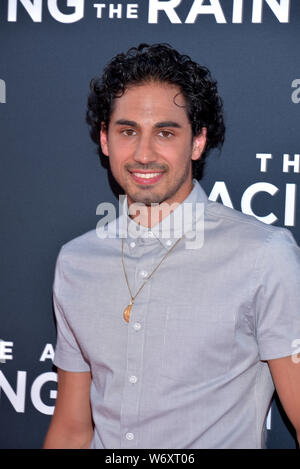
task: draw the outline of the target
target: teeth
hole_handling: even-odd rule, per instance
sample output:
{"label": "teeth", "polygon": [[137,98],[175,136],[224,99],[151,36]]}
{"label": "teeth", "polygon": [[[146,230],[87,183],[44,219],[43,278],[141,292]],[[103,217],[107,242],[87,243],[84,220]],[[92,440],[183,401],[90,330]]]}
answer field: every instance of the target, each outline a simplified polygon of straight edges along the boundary
{"label": "teeth", "polygon": [[159,172],[157,173],[132,173],[137,177],[146,179],[150,179],[155,177],[160,174]]}

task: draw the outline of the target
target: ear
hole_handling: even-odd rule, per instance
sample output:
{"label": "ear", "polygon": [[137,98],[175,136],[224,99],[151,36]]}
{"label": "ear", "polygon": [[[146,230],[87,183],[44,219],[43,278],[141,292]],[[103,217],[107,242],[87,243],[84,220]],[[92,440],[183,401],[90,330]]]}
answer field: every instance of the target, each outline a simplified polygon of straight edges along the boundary
{"label": "ear", "polygon": [[102,151],[105,156],[109,156],[108,145],[108,131],[107,127],[104,122],[101,123],[100,136],[100,143]]}
{"label": "ear", "polygon": [[192,160],[196,160],[200,158],[205,148],[206,143],[207,139],[207,128],[203,127],[198,135],[193,138],[193,143],[192,156]]}

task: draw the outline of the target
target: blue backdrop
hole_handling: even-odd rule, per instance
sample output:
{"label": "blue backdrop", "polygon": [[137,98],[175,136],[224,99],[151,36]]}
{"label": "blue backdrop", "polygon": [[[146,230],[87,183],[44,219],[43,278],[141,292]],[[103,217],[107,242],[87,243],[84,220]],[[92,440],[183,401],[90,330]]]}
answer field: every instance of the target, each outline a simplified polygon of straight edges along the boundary
{"label": "blue backdrop", "polygon": [[[299,244],[300,240],[298,192],[299,172],[300,76],[298,43],[300,38],[300,2],[296,0],[171,0],[163,2],[159,0],[119,1],[115,3],[78,0],[0,0],[0,133],[1,169],[0,176],[1,238],[0,403],[1,420],[0,448],[40,448],[49,424],[56,398],[56,376],[52,363],[56,335],[52,307],[52,286],[55,262],[60,246],[69,240],[95,227],[99,219],[95,209],[100,202],[113,202],[118,208],[118,201],[112,193],[105,170],[100,163],[85,122],[85,111],[90,79],[101,72],[112,56],[141,42],[167,42],[209,68],[219,84],[219,91],[224,100],[227,136],[221,155],[215,151],[208,159],[202,184],[210,198],[261,218],[266,222],[289,228]],[[275,398],[267,420],[268,448],[296,448],[295,438],[287,419]]]}

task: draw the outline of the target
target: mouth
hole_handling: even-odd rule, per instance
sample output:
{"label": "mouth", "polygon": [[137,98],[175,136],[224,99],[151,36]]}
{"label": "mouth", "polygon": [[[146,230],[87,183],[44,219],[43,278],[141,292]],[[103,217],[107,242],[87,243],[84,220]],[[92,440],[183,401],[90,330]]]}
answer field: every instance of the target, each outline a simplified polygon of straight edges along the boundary
{"label": "mouth", "polygon": [[143,171],[130,171],[131,176],[134,181],[139,184],[145,185],[149,185],[157,183],[162,177],[163,176],[163,172],[154,171],[150,172],[150,171],[147,172]]}

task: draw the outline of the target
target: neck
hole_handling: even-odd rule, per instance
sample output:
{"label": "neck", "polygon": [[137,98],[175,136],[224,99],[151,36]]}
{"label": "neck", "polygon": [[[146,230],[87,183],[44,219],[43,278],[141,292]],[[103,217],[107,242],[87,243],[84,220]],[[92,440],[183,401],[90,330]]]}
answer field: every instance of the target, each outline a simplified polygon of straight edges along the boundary
{"label": "neck", "polygon": [[164,202],[161,204],[157,204],[149,206],[146,206],[142,204],[134,203],[129,206],[129,215],[131,219],[132,219],[137,223],[146,227],[150,228],[161,222],[165,218],[170,215],[170,213],[180,204],[178,203],[169,205],[171,204]]}

